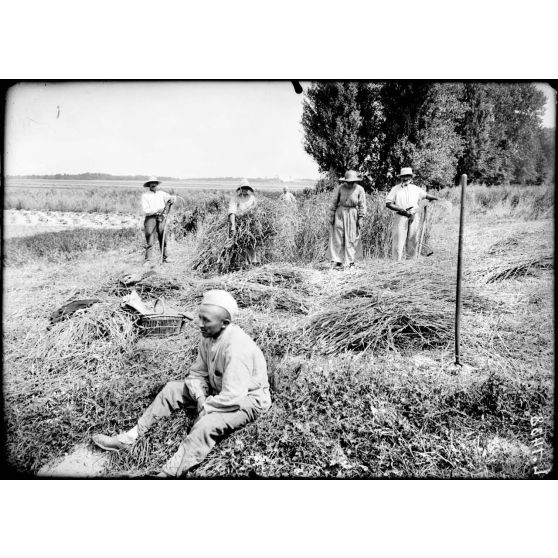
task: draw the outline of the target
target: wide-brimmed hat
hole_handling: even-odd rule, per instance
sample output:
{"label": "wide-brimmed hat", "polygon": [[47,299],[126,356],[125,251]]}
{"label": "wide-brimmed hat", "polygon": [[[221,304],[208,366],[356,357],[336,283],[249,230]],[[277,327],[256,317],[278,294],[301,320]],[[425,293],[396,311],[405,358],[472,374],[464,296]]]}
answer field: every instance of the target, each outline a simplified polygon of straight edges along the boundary
{"label": "wide-brimmed hat", "polygon": [[400,173],[398,176],[398,177],[409,176],[414,176],[414,174],[411,167],[402,167]]}
{"label": "wide-brimmed hat", "polygon": [[160,184],[162,182],[153,176],[152,176],[142,185],[145,187],[147,187],[152,183]]}
{"label": "wide-brimmed hat", "polygon": [[345,174],[344,178],[339,179],[342,182],[360,182],[363,180],[358,175],[356,171],[352,170],[348,170]]}
{"label": "wide-brimmed hat", "polygon": [[240,183],[236,190],[237,192],[243,188],[246,188],[254,192],[254,188],[250,185],[248,180],[244,178],[243,178]]}

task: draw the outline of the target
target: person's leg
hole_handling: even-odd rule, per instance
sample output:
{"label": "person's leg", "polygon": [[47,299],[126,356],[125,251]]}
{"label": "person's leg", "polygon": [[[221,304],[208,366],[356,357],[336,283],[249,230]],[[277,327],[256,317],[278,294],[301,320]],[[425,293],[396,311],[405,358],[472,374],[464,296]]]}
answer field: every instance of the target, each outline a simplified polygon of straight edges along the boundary
{"label": "person's leg", "polygon": [[189,392],[184,381],[175,381],[167,383],[141,417],[133,428],[126,432],[121,433],[116,436],[108,436],[101,434],[95,434],[92,438],[93,442],[102,449],[109,451],[118,451],[131,448],[139,437],[143,436],[156,420],[171,414],[173,410],[184,407],[190,407],[195,408],[196,404]]}
{"label": "person's leg", "polygon": [[138,420],[137,427],[138,435],[143,436],[152,425],[159,419],[170,415],[175,410],[185,407],[190,407],[195,408],[195,401],[191,396],[187,387],[185,381],[172,381],[167,383],[164,387],[158,394],[150,405]]}
{"label": "person's leg", "polygon": [[149,262],[152,258],[153,252],[153,247],[155,235],[156,226],[157,226],[156,218],[153,216],[146,216],[144,223],[144,231],[146,240],[145,255],[145,260]]}
{"label": "person's leg", "polygon": [[342,265],[344,254],[344,233],[342,217],[339,215],[340,211],[338,209],[335,215],[335,220],[334,225],[330,227],[329,247],[329,251],[332,263],[338,266]]}
{"label": "person's leg", "polygon": [[220,439],[257,418],[258,413],[254,408],[226,413],[213,412],[204,416],[195,423],[190,432],[179,447],[177,451],[165,465],[162,472],[169,476],[180,476],[192,467],[200,463],[205,458]]}
{"label": "person's leg", "polygon": [[349,267],[354,264],[356,253],[356,249],[358,241],[357,234],[357,222],[358,214],[356,208],[351,208],[350,210],[346,211],[344,216],[345,234],[345,262]]}
{"label": "person's leg", "polygon": [[418,240],[419,226],[420,220],[417,214],[411,219],[409,219],[408,229],[406,243],[406,256],[408,260],[415,257]]}
{"label": "person's leg", "polygon": [[406,217],[398,215],[393,216],[392,235],[392,258],[398,261],[401,261],[403,253],[403,249],[406,241],[408,220]]}

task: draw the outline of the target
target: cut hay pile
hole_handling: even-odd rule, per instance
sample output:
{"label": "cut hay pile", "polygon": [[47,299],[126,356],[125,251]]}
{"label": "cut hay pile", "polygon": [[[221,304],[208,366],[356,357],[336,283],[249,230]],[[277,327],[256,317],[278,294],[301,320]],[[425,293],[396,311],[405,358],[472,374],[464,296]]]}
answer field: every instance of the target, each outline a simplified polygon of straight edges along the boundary
{"label": "cut hay pile", "polygon": [[515,256],[504,261],[500,258],[484,265],[470,272],[471,276],[478,281],[488,284],[510,279],[536,275],[542,270],[550,270],[554,268],[554,259],[552,254],[540,254],[539,255],[521,256]]}
{"label": "cut hay pile", "polygon": [[36,471],[49,460],[71,450],[74,445],[90,442],[91,434],[99,432],[114,434],[131,427],[166,381],[181,375],[185,360],[190,363],[195,357],[199,334],[190,327],[182,338],[179,347],[170,353],[162,343],[158,350],[138,351],[137,334],[133,317],[113,304],[100,303],[85,310],[76,312],[70,319],[56,324],[49,330],[40,335],[32,335],[6,354],[11,370],[17,370],[17,374],[12,373],[5,376],[5,388],[7,447],[8,463],[19,471]]}
{"label": "cut hay pile", "polygon": [[334,305],[333,309],[324,311],[313,316],[304,332],[308,337],[307,347],[311,351],[329,355],[348,351],[385,350],[413,346],[423,349],[447,344],[451,340],[452,318],[445,305],[435,300],[425,300],[411,287],[396,294],[385,291],[371,297],[357,297]]}
{"label": "cut hay pile", "polygon": [[216,289],[226,290],[232,294],[240,308],[249,308],[264,309],[270,311],[276,310],[296,314],[309,314],[310,303],[304,295],[288,289],[242,280],[236,277],[228,277],[222,280],[214,280],[202,281],[191,287],[181,299],[181,303],[191,307],[197,307],[201,302],[203,295],[207,290]]}
{"label": "cut hay pile", "polygon": [[132,284],[126,285],[118,278],[112,278],[104,285],[99,289],[98,293],[105,293],[115,296],[122,297],[130,293],[133,288],[141,297],[156,298],[162,297],[167,298],[173,298],[182,287],[177,281],[157,274],[153,274],[142,279]]}
{"label": "cut hay pile", "polygon": [[255,251],[260,262],[265,263],[270,261],[276,232],[276,208],[270,200],[261,200],[256,207],[245,214],[236,217],[236,232],[229,237],[229,232],[228,218],[223,215],[214,216],[207,221],[200,234],[200,240],[195,249],[196,256],[193,263],[193,269],[205,273],[226,273],[249,267],[247,260],[247,253]]}

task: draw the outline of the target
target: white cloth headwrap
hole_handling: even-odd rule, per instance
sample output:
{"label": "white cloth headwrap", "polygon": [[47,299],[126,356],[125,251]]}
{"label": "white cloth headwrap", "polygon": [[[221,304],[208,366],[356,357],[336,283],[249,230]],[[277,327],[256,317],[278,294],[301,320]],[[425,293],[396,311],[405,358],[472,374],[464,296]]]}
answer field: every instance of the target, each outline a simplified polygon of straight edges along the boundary
{"label": "white cloth headwrap", "polygon": [[232,295],[226,291],[222,290],[208,290],[204,295],[201,304],[212,305],[218,306],[228,311],[233,321],[238,311],[238,306]]}

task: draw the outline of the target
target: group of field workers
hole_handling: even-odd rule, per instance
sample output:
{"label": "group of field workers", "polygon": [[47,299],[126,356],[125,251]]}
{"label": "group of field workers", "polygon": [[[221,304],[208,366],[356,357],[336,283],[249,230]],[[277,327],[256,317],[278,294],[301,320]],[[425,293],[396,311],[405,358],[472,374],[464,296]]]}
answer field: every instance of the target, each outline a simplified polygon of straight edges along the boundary
{"label": "group of field workers", "polygon": [[[355,260],[362,257],[362,233],[364,221],[366,217],[366,194],[361,184],[362,180],[354,170],[348,170],[333,194],[329,210],[329,241],[327,255],[333,270],[354,269]],[[417,215],[420,202],[439,199],[411,182],[414,175],[411,167],[403,167],[398,176],[400,182],[391,189],[386,198],[386,207],[395,213],[392,227],[392,258],[401,262],[405,253],[407,260],[416,257],[420,220]],[[145,215],[144,228],[146,241],[145,256],[145,265],[151,265],[153,261],[153,251],[156,234],[158,238],[163,263],[168,263],[166,240],[165,236],[166,216],[177,198],[157,188],[161,181],[152,176],[144,185],[149,190],[142,195],[142,208]],[[256,207],[257,201],[254,190],[247,179],[242,179],[228,205],[229,236],[235,236],[238,218],[246,214]],[[256,246],[247,250],[245,257],[247,265],[257,265],[261,263]],[[285,186],[279,199],[288,206],[296,207],[296,198]]]}
{"label": "group of field workers", "polygon": [[[217,442],[236,430],[254,421],[271,408],[271,402],[266,359],[257,344],[234,322],[238,311],[237,303],[231,294],[223,290],[208,290],[204,295],[198,310],[198,320],[201,336],[196,359],[185,375],[185,379],[168,382],[138,419],[132,428],[114,436],[95,434],[92,441],[99,447],[108,451],[130,451],[158,420],[179,409],[189,409],[196,413],[195,422],[175,452],[160,470],[147,474],[159,478],[174,478],[182,476],[205,459]],[[353,266],[366,213],[366,197],[356,171],[348,170],[336,190],[330,208],[330,235],[329,250],[334,269]],[[412,173],[411,168],[403,168],[400,174],[401,182],[390,191],[385,205],[397,214],[393,227],[393,255],[399,261],[405,249],[408,257],[412,257],[416,249],[417,226],[414,222],[419,201],[437,199],[411,183]],[[155,234],[158,235],[163,261],[167,261],[164,236],[165,216],[175,199],[167,193],[157,190],[158,180],[152,176],[145,184],[150,189],[142,196],[142,206],[145,213],[146,261],[151,259]],[[236,234],[237,218],[255,208],[257,203],[252,186],[244,178],[238,187],[228,206],[229,235]],[[296,205],[295,197],[285,188],[281,199],[285,204]],[[257,254],[253,252],[247,255],[251,263],[257,263]]]}
{"label": "group of field workers", "polygon": [[[328,253],[334,270],[353,269],[356,259],[362,256],[361,234],[366,214],[366,198],[364,189],[360,184],[362,180],[354,170],[348,170],[340,181],[342,183],[335,190],[329,210],[330,235]],[[414,174],[411,167],[404,167],[398,176],[400,182],[391,189],[386,198],[386,207],[396,213],[393,220],[392,239],[392,255],[395,260],[401,261],[405,250],[407,259],[414,258],[416,254],[419,226],[417,211],[422,200],[433,201],[439,198],[429,194],[423,189],[411,183]]]}

